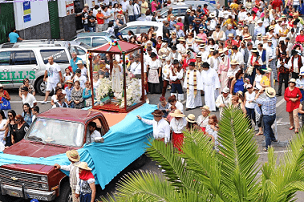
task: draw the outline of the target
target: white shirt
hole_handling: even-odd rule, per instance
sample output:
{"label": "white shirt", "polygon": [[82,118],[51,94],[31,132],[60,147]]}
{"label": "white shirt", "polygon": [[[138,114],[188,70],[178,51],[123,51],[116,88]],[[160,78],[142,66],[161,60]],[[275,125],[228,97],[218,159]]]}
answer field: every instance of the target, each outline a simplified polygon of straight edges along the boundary
{"label": "white shirt", "polygon": [[238,61],[240,65],[244,65],[244,57],[242,53],[240,52],[236,52],[238,53],[233,53],[231,56],[231,61],[234,60]]}
{"label": "white shirt", "polygon": [[245,106],[246,108],[253,109],[255,107],[255,103],[253,102],[249,103],[249,101],[254,101],[256,94],[257,93],[253,92],[251,94],[247,91],[245,94],[246,101]]}
{"label": "white shirt", "polygon": [[[60,169],[67,171],[69,171],[69,172],[73,170],[76,166],[76,179],[77,183],[76,184],[76,188],[75,193],[78,194],[80,193],[80,182],[79,173],[79,169],[76,165],[80,163],[81,162],[75,162],[74,164],[72,163],[69,165],[60,165]],[[71,178],[70,179],[71,181]]]}
{"label": "white shirt", "polygon": [[129,5],[126,6],[126,8],[128,12],[128,16],[133,16],[134,14],[134,6],[129,4]]}
{"label": "white shirt", "polygon": [[141,11],[140,7],[136,2],[134,5],[134,15],[139,15]]}
{"label": "white shirt", "polygon": [[[130,67],[130,72],[131,70],[132,74],[137,75],[141,75],[141,62],[133,62]],[[146,66],[144,63],[144,72],[147,72]]]}
{"label": "white shirt", "polygon": [[237,72],[238,72],[240,68],[238,67],[237,67],[234,69],[231,68],[231,66],[228,70],[227,75],[227,77],[232,77],[233,76],[234,77]]}
{"label": "white shirt", "polygon": [[164,138],[166,144],[167,143],[170,141],[170,128],[169,124],[166,120],[162,119],[158,122],[153,119],[154,120],[150,120],[142,118],[141,120],[145,123],[149,125],[153,125],[153,135],[154,139],[159,139]]}
{"label": "white shirt", "polygon": [[95,129],[91,135],[89,130],[87,131],[86,140],[86,144],[88,144],[94,142],[95,138],[97,137],[101,137],[101,135],[99,131],[96,130]]}
{"label": "white shirt", "polygon": [[127,9],[127,5],[129,5],[129,1],[123,2],[125,1],[121,1],[122,9],[125,13]]}
{"label": "white shirt", "polygon": [[187,122],[185,118],[183,116],[182,118],[178,120],[175,117],[171,120],[170,125],[170,126],[173,132],[176,133],[182,133],[183,128],[186,126]]}
{"label": "white shirt", "polygon": [[292,60],[293,58],[293,72],[298,73],[299,73],[299,71],[301,67],[298,67],[298,59],[301,57],[302,62],[304,62],[303,58],[300,56],[299,55],[296,59],[294,56],[294,60],[293,57],[291,57],[288,63],[288,66],[291,67],[292,67]]}
{"label": "white shirt", "polygon": [[202,127],[206,127],[208,125],[209,117],[210,116],[204,117],[203,115],[199,115],[201,116],[198,116],[197,121],[196,121],[199,126]]}
{"label": "white shirt", "polygon": [[35,98],[32,94],[28,93],[26,97],[23,95],[22,96],[22,102],[23,104],[28,103],[32,109],[34,107],[34,103],[38,103],[37,102]]}
{"label": "white shirt", "polygon": [[81,82],[80,83],[81,88],[83,88],[84,90],[85,86],[85,82],[87,81],[87,78],[86,77],[82,75],[79,77],[76,75],[75,74],[74,81],[74,82],[77,81]]}
{"label": "white shirt", "polygon": [[179,109],[183,114],[183,104],[180,102],[178,101],[177,100],[175,105],[177,109]]}
{"label": "white shirt", "polygon": [[56,63],[54,62],[51,66],[48,62],[46,65],[46,69],[48,74],[48,82],[51,83],[55,84],[59,83],[60,79],[59,72],[61,71],[60,66]]}

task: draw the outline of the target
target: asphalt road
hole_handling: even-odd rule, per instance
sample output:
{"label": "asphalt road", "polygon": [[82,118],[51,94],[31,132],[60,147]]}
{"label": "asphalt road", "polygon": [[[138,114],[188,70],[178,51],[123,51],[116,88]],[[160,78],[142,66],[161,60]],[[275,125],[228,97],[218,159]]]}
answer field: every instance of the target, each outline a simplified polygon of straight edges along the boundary
{"label": "asphalt road", "polygon": [[[294,134],[294,131],[289,130],[290,125],[289,124],[289,117],[287,112],[285,111],[286,103],[283,96],[279,96],[277,103],[277,138],[280,143],[273,145],[275,152],[278,156],[278,161],[283,154],[286,150],[285,146],[287,141],[291,140]],[[104,195],[107,193],[113,194],[115,191],[115,187],[117,183],[122,175],[133,171],[132,167],[128,167],[125,171],[118,176],[108,185],[107,185],[105,190],[98,189],[98,195]],[[18,90],[9,90],[11,97],[11,107],[15,110],[17,114],[22,114],[22,105],[21,100],[18,95]],[[258,160],[260,164],[267,162],[267,153],[262,151],[263,148],[264,136],[254,136],[259,146],[259,154],[260,156]],[[147,163],[140,169],[143,170],[152,171],[161,174],[161,172],[156,163],[148,159]],[[150,101],[150,104],[157,104],[159,99],[161,95],[155,94],[149,94],[148,97]],[[51,103],[44,104],[38,103],[41,112],[45,111],[51,108]],[[186,116],[191,113],[197,117],[201,113],[201,109],[196,109],[185,112]],[[298,201],[304,201],[304,195],[302,192],[297,194]],[[44,98],[43,96],[35,95],[38,102],[43,100]],[[219,117],[219,111],[215,112],[211,112]],[[166,98],[170,96],[169,92],[166,93]],[[202,97],[203,101],[204,104],[204,97]]]}

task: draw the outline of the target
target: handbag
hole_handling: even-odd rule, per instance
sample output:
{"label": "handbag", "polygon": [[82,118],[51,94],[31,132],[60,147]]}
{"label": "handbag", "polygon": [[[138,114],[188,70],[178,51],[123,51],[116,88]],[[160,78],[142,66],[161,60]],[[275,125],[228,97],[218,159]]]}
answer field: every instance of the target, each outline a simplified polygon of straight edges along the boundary
{"label": "handbag", "polygon": [[0,110],[7,110],[11,109],[11,107],[10,103],[6,98],[2,97],[1,97],[0,101],[2,101],[2,103],[0,105]]}

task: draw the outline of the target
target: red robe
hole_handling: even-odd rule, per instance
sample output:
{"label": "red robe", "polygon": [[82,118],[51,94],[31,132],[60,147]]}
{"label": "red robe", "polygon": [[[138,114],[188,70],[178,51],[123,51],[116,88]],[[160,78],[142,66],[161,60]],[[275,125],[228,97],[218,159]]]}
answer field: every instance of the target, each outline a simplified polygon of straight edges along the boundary
{"label": "red robe", "polygon": [[[285,99],[287,103],[286,104],[286,110],[287,112],[291,112],[295,109],[299,108],[301,97],[302,99],[302,95],[301,92],[299,88],[295,87],[294,90],[290,91],[288,86],[285,90],[284,99]],[[297,98],[299,99],[295,102],[293,102],[289,99],[291,98]]]}

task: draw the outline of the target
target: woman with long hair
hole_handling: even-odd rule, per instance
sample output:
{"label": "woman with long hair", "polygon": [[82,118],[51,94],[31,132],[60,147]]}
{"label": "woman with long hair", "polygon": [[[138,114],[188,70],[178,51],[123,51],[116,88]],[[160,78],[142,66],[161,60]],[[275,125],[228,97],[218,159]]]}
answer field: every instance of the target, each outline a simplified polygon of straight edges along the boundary
{"label": "woman with long hair", "polygon": [[236,74],[234,79],[232,81],[231,85],[231,89],[230,93],[234,95],[239,91],[243,92],[244,90],[244,74],[242,69],[240,69]]}
{"label": "woman with long hair", "polygon": [[32,111],[30,105],[28,103],[24,103],[23,106],[23,110],[22,115],[24,119],[25,122],[30,126],[32,122]]}
{"label": "woman with long hair", "polygon": [[196,131],[200,131],[201,129],[196,122],[195,117],[195,115],[193,114],[189,114],[186,118],[187,123],[186,125],[186,129],[190,132]]}
{"label": "woman with long hair", "polygon": [[15,144],[22,140],[24,137],[29,128],[29,125],[25,122],[23,117],[20,115],[16,115],[15,119],[15,123],[16,123],[13,127],[13,132],[11,136],[12,140],[12,144]]}
{"label": "woman with long hair", "polygon": [[13,132],[13,127],[16,123],[15,122],[15,118],[16,114],[14,110],[9,110],[8,113],[8,118],[4,127],[2,128],[0,128],[0,131],[5,131],[5,133],[3,139],[6,143],[5,146],[8,147],[12,145],[11,139],[11,135]]}
{"label": "woman with long hair", "polygon": [[262,87],[260,83],[264,74],[264,71],[259,67],[257,68],[256,69],[256,75],[254,80],[253,87],[255,87],[259,90],[263,88]]}

